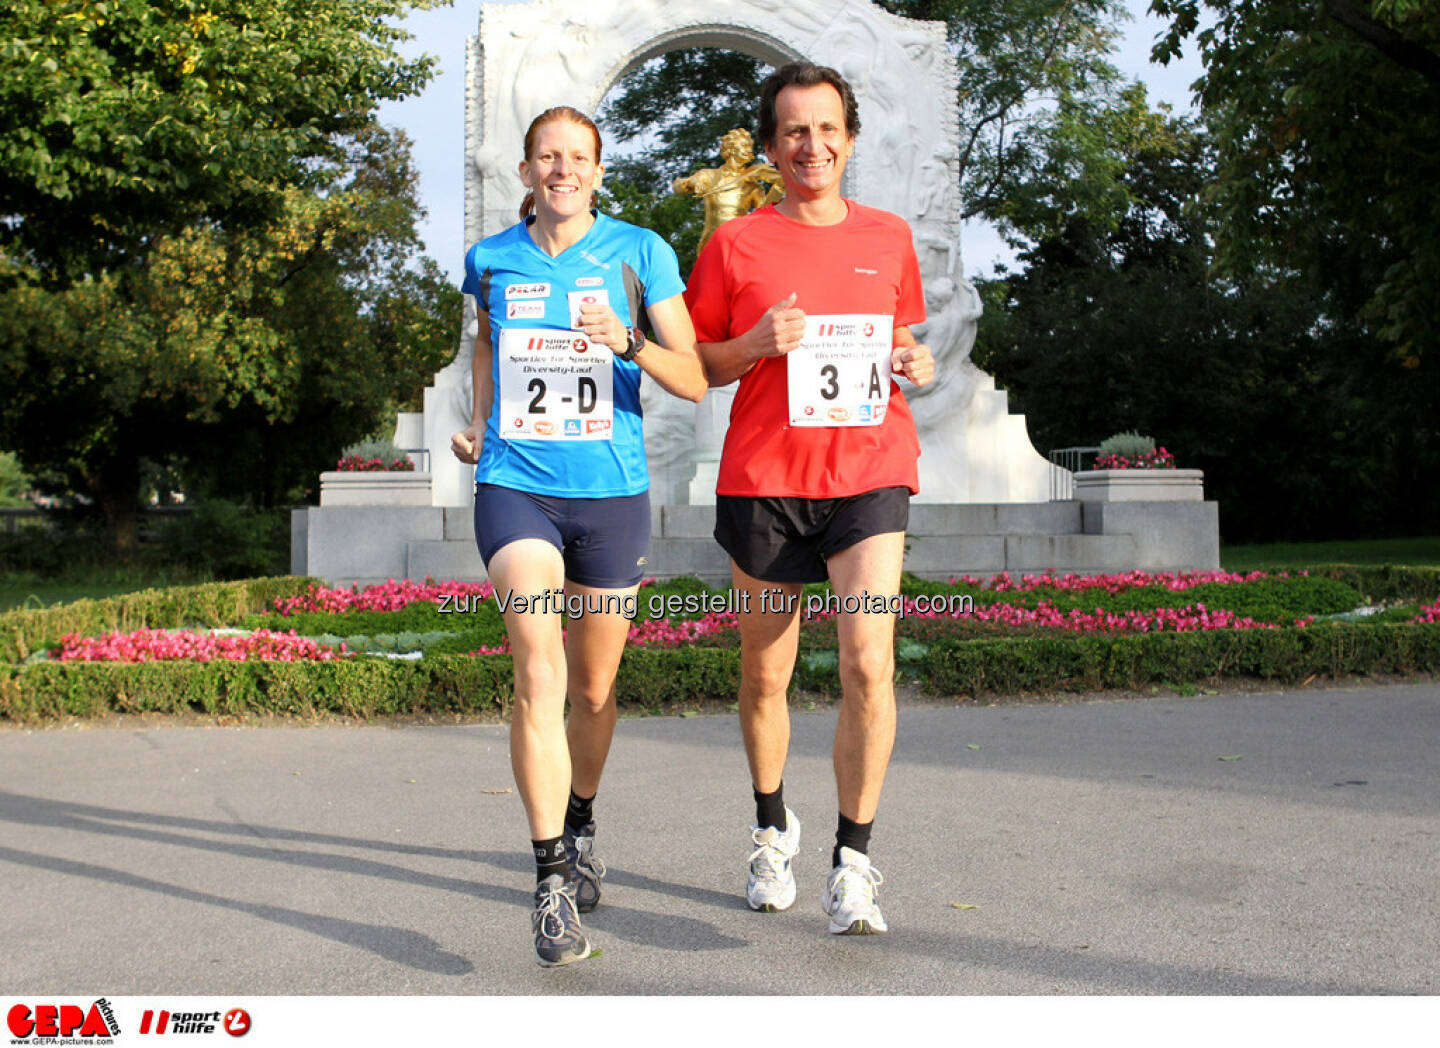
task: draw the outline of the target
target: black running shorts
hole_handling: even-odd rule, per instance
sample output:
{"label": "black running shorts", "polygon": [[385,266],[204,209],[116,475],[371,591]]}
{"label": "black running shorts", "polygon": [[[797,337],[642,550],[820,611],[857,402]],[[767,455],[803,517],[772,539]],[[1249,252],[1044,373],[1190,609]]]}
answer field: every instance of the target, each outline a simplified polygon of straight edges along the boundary
{"label": "black running shorts", "polygon": [[883,488],[844,498],[815,499],[783,497],[718,496],[714,537],[744,572],[762,581],[806,583],[826,581],[828,557],[874,535],[907,530],[910,490],[902,486]]}

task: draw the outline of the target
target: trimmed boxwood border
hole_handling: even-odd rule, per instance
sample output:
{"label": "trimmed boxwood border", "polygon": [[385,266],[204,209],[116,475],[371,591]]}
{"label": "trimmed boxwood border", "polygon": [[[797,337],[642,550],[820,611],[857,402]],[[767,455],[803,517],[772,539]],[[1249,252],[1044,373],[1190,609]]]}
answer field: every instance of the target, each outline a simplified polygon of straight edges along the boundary
{"label": "trimmed boxwood border", "polygon": [[[414,661],[367,658],[341,662],[51,663],[0,666],[0,716],[23,721],[141,712],[314,717],[331,713],[365,718],[398,714],[507,714],[513,685],[510,656],[441,656]],[[1301,629],[1115,635],[1037,636],[935,643],[916,666],[918,679],[928,694],[1001,700],[1020,693],[1079,692],[1242,678],[1294,683],[1316,676],[1440,673],[1440,625],[1324,623]],[[734,649],[685,648],[628,650],[617,675],[617,699],[623,707],[655,710],[734,699],[739,681],[739,653]],[[797,669],[795,686],[832,695],[839,691],[835,672]]]}
{"label": "trimmed boxwood border", "polygon": [[52,646],[68,633],[90,636],[116,630],[128,631],[143,628],[173,628],[190,625],[217,627],[228,625],[249,614],[270,609],[277,598],[301,595],[313,586],[324,585],[320,579],[302,576],[285,576],[146,590],[98,600],[84,599],[52,608],[14,610],[0,614],[0,662],[21,662],[34,652]]}
{"label": "trimmed boxwood border", "polygon": [[1268,630],[1220,630],[1207,632],[1027,637],[936,643],[927,654],[920,669],[925,688],[930,694],[979,696],[1024,692],[1136,689],[1153,684],[1249,678],[1293,684],[1313,676],[1335,678],[1353,675],[1440,673],[1440,625],[1322,623],[1303,628]]}

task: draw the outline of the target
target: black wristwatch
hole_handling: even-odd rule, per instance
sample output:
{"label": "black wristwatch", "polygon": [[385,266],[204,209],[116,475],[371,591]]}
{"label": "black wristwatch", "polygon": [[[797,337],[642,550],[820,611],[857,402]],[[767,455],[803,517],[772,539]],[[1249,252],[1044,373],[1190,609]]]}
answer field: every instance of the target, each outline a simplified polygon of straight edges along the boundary
{"label": "black wristwatch", "polygon": [[618,355],[618,359],[625,361],[633,361],[647,341],[642,330],[637,327],[627,329],[627,343],[625,352]]}

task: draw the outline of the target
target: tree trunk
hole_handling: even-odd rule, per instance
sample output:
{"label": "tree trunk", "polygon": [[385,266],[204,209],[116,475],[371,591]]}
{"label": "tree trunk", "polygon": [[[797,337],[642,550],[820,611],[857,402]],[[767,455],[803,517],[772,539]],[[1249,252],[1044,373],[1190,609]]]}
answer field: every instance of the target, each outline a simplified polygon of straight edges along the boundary
{"label": "tree trunk", "polygon": [[87,478],[92,498],[100,511],[109,548],[114,554],[125,555],[133,553],[138,546],[138,528],[140,517],[139,492],[141,475],[139,454],[135,452],[118,451]]}

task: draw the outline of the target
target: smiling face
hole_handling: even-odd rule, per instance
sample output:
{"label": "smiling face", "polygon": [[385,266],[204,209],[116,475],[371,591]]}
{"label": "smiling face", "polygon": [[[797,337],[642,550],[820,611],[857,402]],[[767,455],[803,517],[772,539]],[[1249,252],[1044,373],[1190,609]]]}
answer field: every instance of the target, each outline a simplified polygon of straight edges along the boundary
{"label": "smiling face", "polygon": [[781,89],[775,100],[776,131],[774,139],[766,144],[767,155],[782,175],[788,196],[798,200],[822,200],[839,197],[842,177],[846,163],[853,152],[855,138],[846,128],[844,105],[840,93],[828,82],[808,86],[790,85]]}
{"label": "smiling face", "polygon": [[600,186],[604,168],[599,161],[594,132],[586,126],[564,118],[546,122],[535,129],[529,154],[519,167],[521,181],[534,195],[537,215],[560,221],[591,210],[593,193]]}

